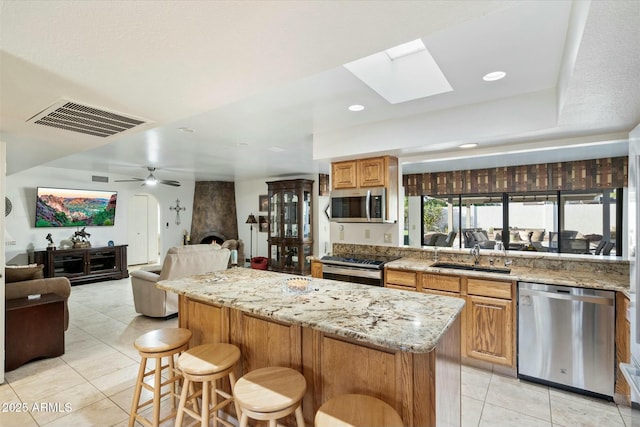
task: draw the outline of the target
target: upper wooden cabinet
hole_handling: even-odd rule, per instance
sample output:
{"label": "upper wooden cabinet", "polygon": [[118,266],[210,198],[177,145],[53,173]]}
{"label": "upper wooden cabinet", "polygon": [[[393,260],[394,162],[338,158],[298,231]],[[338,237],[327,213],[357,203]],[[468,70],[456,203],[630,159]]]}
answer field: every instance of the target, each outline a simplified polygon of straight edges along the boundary
{"label": "upper wooden cabinet", "polygon": [[344,189],[357,188],[357,161],[346,161],[342,162],[332,163],[332,181],[333,189]]}
{"label": "upper wooden cabinet", "polygon": [[387,185],[389,170],[389,157],[378,157],[376,158],[371,158],[358,161],[358,187],[378,187]]}
{"label": "upper wooden cabinet", "polygon": [[397,185],[397,158],[388,156],[378,157],[332,163],[332,189],[339,189],[362,188],[375,187],[386,187],[393,190]]}

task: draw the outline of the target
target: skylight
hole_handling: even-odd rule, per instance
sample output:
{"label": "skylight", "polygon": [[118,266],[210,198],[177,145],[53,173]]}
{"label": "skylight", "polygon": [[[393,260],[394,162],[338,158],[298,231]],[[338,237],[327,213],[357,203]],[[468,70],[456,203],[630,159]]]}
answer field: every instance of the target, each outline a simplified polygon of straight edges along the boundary
{"label": "skylight", "polygon": [[395,104],[448,92],[453,91],[452,87],[425,46],[421,38],[348,63],[343,66],[390,103]]}

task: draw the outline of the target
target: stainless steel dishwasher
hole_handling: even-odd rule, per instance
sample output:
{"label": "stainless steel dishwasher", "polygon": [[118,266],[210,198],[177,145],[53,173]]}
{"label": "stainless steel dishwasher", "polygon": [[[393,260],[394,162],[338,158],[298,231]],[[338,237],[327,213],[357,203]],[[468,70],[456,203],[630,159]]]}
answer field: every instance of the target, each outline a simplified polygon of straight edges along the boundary
{"label": "stainless steel dishwasher", "polygon": [[518,377],[570,389],[587,394],[593,394],[611,399],[614,393],[614,376],[615,372],[614,345],[614,292],[590,289],[519,282],[518,291]]}

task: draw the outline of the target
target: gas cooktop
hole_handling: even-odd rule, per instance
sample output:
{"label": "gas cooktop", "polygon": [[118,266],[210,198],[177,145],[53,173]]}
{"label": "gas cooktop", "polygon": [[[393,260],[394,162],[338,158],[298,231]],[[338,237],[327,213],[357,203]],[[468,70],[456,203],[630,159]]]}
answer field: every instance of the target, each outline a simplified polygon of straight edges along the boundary
{"label": "gas cooktop", "polygon": [[327,255],[322,257],[320,261],[326,264],[346,265],[349,266],[367,268],[375,268],[382,269],[384,263],[397,259],[399,257],[380,256],[357,254],[348,254],[350,255],[335,256]]}

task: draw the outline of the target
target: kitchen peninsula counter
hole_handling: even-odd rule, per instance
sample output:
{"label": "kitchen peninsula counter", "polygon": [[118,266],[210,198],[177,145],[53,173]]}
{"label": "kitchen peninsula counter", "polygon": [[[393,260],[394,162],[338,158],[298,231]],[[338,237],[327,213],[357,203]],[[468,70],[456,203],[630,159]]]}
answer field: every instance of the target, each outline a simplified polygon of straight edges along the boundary
{"label": "kitchen peninsula counter", "polygon": [[[385,264],[386,268],[445,274],[455,274],[461,276],[469,276],[484,277],[489,279],[508,280],[546,284],[598,289],[622,292],[629,297],[629,276],[620,274],[607,263],[599,263],[599,268],[591,271],[567,270],[552,270],[542,266],[535,268],[515,264],[509,267],[511,270],[510,274],[474,271],[437,267],[432,266],[435,262],[430,260],[406,257]],[[591,259],[585,259],[585,263],[590,263]]]}
{"label": "kitchen peninsula counter", "polygon": [[180,295],[179,324],[193,331],[192,346],[207,342],[230,342],[239,346],[242,354],[238,375],[265,366],[289,366],[302,372],[307,380],[307,392],[303,401],[303,410],[307,424],[312,425],[314,415],[322,403],[336,395],[346,393],[364,393],[383,399],[397,410],[406,425],[460,425],[460,313],[464,303],[461,299],[398,291],[364,285],[312,278],[310,290],[300,294],[289,294],[281,288],[287,278],[300,277],[254,269],[234,268],[211,274],[160,282],[157,287]]}

